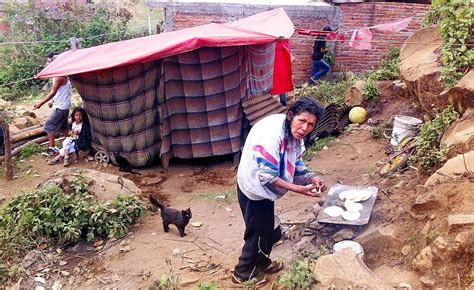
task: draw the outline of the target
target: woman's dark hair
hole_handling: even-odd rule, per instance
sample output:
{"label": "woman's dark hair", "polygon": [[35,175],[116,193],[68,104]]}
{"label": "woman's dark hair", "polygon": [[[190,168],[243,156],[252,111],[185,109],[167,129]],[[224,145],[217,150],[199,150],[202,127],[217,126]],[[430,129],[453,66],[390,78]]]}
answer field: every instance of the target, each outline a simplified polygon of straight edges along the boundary
{"label": "woman's dark hair", "polygon": [[332,31],[331,27],[330,26],[326,26],[321,30],[324,31]]}
{"label": "woman's dark hair", "polygon": [[82,115],[82,122],[85,123],[89,123],[88,117],[86,111],[81,107],[78,107],[74,108],[70,116],[73,123],[75,121],[74,116],[76,112],[80,112]]}
{"label": "woman's dark hair", "polygon": [[323,107],[317,103],[314,99],[310,98],[311,97],[302,96],[292,104],[288,110],[287,118],[285,119],[284,126],[285,130],[285,134],[290,141],[295,140],[291,133],[291,122],[295,116],[303,112],[307,112],[316,116],[318,122],[324,111]]}

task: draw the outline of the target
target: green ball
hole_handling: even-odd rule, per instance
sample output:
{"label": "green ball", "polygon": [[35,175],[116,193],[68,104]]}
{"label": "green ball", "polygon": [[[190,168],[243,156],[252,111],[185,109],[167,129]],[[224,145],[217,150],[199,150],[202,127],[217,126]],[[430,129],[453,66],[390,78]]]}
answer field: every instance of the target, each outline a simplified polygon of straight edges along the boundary
{"label": "green ball", "polygon": [[355,107],[351,109],[349,113],[349,119],[351,122],[352,123],[357,123],[361,124],[365,122],[367,119],[368,114],[366,110],[364,108],[360,107]]}

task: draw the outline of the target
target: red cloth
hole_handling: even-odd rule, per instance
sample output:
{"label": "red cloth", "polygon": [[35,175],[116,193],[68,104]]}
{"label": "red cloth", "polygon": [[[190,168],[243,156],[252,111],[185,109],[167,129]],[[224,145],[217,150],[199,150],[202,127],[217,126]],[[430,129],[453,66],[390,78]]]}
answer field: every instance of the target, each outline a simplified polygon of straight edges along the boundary
{"label": "red cloth", "polygon": [[283,9],[277,9],[257,14],[237,21],[225,24],[218,24],[214,23],[176,31],[111,43],[85,49],[67,51],[61,54],[35,77],[40,78],[48,78],[58,76],[64,76],[108,69],[115,67],[150,61],[194,50],[204,46],[211,46],[218,47],[248,45],[270,43],[276,41],[281,37],[289,39],[295,30],[293,24]]}
{"label": "red cloth", "polygon": [[276,95],[288,92],[293,90],[292,75],[291,56],[291,52],[289,40],[285,39],[286,40],[278,41],[276,42],[275,55],[274,67],[273,82],[272,94]]}

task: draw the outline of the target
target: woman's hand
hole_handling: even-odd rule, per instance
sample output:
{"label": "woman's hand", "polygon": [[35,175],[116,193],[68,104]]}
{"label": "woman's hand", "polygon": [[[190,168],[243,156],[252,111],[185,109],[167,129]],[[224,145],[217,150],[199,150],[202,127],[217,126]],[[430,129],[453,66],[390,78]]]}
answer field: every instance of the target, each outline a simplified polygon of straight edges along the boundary
{"label": "woman's hand", "polygon": [[326,190],[327,188],[327,186],[324,180],[317,176],[315,176],[311,178],[311,182],[314,186],[315,185],[319,192],[320,193]]}
{"label": "woman's hand", "polygon": [[317,188],[317,186],[313,184],[308,184],[310,185],[304,185],[306,186],[299,185],[297,190],[294,191],[296,192],[305,195],[313,197],[316,197],[321,196],[321,193],[318,193]]}

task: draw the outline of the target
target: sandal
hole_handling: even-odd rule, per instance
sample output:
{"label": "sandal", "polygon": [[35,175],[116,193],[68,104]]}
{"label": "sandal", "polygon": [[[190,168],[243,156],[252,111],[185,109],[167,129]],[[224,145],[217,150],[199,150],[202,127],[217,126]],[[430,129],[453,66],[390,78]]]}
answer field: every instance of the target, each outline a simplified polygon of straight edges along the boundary
{"label": "sandal", "polygon": [[[236,284],[242,284],[247,283],[247,282],[252,284],[255,288],[259,288],[265,286],[267,283],[268,281],[264,278],[266,277],[260,277],[258,276],[248,280],[244,280],[236,276],[235,273],[232,273],[232,282]],[[253,283],[249,282],[253,279],[256,280],[255,283]]]}
{"label": "sandal", "polygon": [[269,274],[274,274],[279,272],[283,269],[284,265],[282,261],[272,261],[270,264],[263,269],[262,268],[262,273]]}

